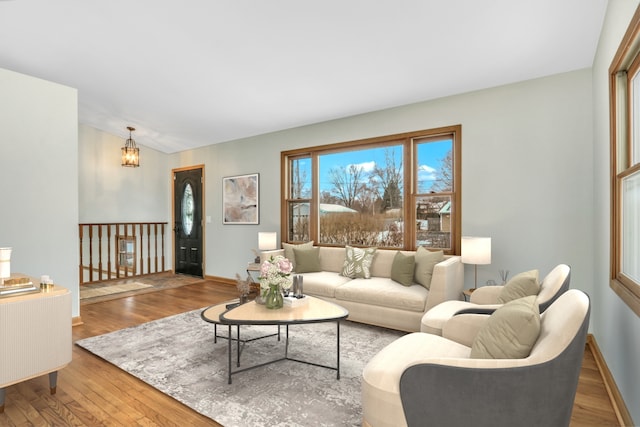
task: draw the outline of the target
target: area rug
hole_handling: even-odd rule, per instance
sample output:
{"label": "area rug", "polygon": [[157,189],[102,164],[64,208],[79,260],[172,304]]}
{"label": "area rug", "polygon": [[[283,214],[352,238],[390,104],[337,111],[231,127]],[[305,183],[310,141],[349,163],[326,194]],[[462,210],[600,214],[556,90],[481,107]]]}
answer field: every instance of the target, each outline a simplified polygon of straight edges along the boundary
{"label": "area rug", "polygon": [[128,283],[112,285],[107,285],[98,287],[88,288],[83,289],[83,287],[80,288],[80,299],[84,299],[115,294],[124,292],[138,290],[153,287],[153,285],[136,282],[131,282],[133,283]]}
{"label": "area rug", "polygon": [[[336,379],[336,372],[325,368],[289,361],[282,361],[233,375],[231,384],[227,383],[228,344],[226,339],[219,339],[214,344],[214,326],[200,318],[201,310],[196,310],[79,341],[75,343],[226,427],[243,426],[361,426],[361,374],[366,363],[383,347],[404,334],[400,332],[346,321],[340,324],[340,380]],[[289,357],[335,367],[336,357],[336,326],[334,322],[290,326]],[[277,359],[284,354],[284,339],[278,341],[276,336],[246,343],[241,354],[241,367]],[[276,332],[277,326],[246,326],[241,328],[241,335],[245,340]],[[227,328],[218,326],[218,334],[227,334]]]}

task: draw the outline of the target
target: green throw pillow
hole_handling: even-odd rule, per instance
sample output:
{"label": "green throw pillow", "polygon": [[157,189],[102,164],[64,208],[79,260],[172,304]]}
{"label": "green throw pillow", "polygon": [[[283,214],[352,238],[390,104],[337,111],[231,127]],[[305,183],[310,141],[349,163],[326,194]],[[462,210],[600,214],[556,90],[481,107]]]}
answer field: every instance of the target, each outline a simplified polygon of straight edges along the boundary
{"label": "green throw pillow", "polygon": [[369,279],[371,276],[371,265],[377,248],[368,248],[364,249],[347,246],[345,247],[346,253],[345,260],[341,274],[346,277],[353,278],[362,278]]}
{"label": "green throw pillow", "polygon": [[430,285],[435,265],[444,260],[444,255],[443,251],[430,251],[423,247],[418,247],[415,256],[415,266],[414,281],[428,289],[430,289]]}
{"label": "green throw pillow", "polygon": [[526,272],[520,273],[515,276],[506,283],[498,296],[498,302],[503,304],[516,299],[539,294],[540,286],[538,279],[538,270],[531,270]]}
{"label": "green throw pillow", "polygon": [[534,295],[508,302],[494,312],[480,329],[472,345],[470,357],[480,359],[515,359],[528,357],[540,333],[540,321],[539,308]]}
{"label": "green throw pillow", "polygon": [[316,272],[321,271],[320,261],[319,256],[320,247],[306,247],[300,248],[295,246],[293,249],[296,265],[296,273],[303,273]]}
{"label": "green throw pillow", "polygon": [[402,252],[398,251],[395,256],[392,264],[391,273],[391,279],[405,286],[411,286],[413,282],[415,262],[415,256],[403,254]]}
{"label": "green throw pillow", "polygon": [[296,263],[295,259],[295,255],[293,251],[294,248],[308,248],[313,247],[314,241],[299,244],[281,243],[284,250],[284,254],[285,258],[289,259],[293,267],[293,271],[297,272],[295,263]]}

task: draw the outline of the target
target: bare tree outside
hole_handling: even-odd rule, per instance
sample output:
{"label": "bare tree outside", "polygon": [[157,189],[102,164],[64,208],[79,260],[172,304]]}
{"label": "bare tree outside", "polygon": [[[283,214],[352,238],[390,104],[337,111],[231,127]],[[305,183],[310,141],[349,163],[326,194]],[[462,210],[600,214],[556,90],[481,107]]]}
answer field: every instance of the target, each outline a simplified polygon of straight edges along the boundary
{"label": "bare tree outside", "polygon": [[291,198],[296,199],[305,199],[310,198],[310,184],[308,168],[303,162],[307,162],[310,163],[310,159],[306,158],[301,159],[296,159],[291,162]]}
{"label": "bare tree outside", "polygon": [[453,187],[453,159],[452,150],[449,150],[445,156],[440,161],[440,165],[436,172],[436,178],[434,182],[431,187],[431,191],[436,193],[445,192],[450,192]]}
{"label": "bare tree outside", "polygon": [[391,209],[400,208],[402,205],[402,164],[397,166],[393,148],[385,148],[385,162],[381,164],[376,163],[372,175],[381,188],[383,196],[383,203],[381,207],[381,213]]}
{"label": "bare tree outside", "polygon": [[363,180],[364,172],[362,167],[354,164],[351,164],[346,167],[334,167],[329,172],[329,180],[332,186],[331,193],[337,197],[342,202],[344,207],[352,208],[355,204],[356,201],[363,186]]}

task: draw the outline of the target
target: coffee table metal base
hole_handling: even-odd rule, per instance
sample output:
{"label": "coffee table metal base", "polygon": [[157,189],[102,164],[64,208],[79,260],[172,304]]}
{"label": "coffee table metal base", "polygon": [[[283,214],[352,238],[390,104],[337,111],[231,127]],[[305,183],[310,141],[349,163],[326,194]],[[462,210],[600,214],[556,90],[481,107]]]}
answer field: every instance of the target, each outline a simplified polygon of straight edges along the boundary
{"label": "coffee table metal base", "polygon": [[[228,339],[228,384],[232,384],[232,375],[258,368],[282,361],[287,360],[324,368],[336,371],[336,379],[340,380],[340,320],[336,320],[336,366],[331,366],[294,358],[290,358],[288,355],[289,341],[289,325],[285,325],[286,329],[285,334],[285,353],[284,357],[279,358],[262,363],[235,370],[232,370],[232,345],[233,341],[236,341],[237,349],[238,368],[240,365],[240,348],[241,342],[244,346],[244,342],[234,339]],[[232,325],[228,325],[228,336],[231,337],[232,329]],[[259,339],[266,338],[266,336],[245,341],[245,342],[254,341]],[[235,325],[238,327],[237,333],[239,334],[239,325]],[[274,334],[269,336],[279,335],[279,331],[278,334]],[[279,324],[277,328],[281,328]]]}
{"label": "coffee table metal base", "polygon": [[237,345],[237,366],[240,367],[240,360],[241,354],[245,344],[251,342],[271,337],[277,336],[277,340],[280,341],[281,339],[281,332],[280,325],[278,325],[278,329],[276,333],[261,336],[247,339],[242,339],[240,336],[240,325],[236,325],[236,337],[234,338],[231,334],[231,325],[229,325],[229,330],[228,335],[218,335],[217,328],[218,324],[216,323],[214,326],[214,344],[217,343],[218,338],[222,339],[226,339],[230,341],[235,341],[242,344],[243,346]]}

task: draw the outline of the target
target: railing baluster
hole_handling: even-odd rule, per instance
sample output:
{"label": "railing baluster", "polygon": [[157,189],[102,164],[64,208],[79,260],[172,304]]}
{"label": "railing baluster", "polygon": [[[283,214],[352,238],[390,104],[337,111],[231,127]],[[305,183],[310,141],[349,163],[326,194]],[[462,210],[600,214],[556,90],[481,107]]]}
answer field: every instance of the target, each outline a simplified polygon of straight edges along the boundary
{"label": "railing baluster", "polygon": [[108,264],[107,279],[110,280],[111,278],[112,267],[111,260],[111,232],[112,224],[106,224],[107,228],[107,250],[108,258],[107,262]]}
{"label": "railing baluster", "polygon": [[158,254],[157,241],[158,229],[157,224],[154,224],[154,230],[155,240],[154,244],[155,252],[155,269],[157,272],[158,268]]}
{"label": "railing baluster", "polygon": [[139,241],[140,253],[140,263],[139,268],[136,268],[136,272],[139,271],[140,275],[144,273],[143,252],[143,236],[144,234],[143,229],[143,225],[142,223],[138,224],[138,225],[140,237]]}
{"label": "railing baluster", "polygon": [[83,250],[83,240],[84,226],[83,224],[79,224],[79,277],[79,282],[80,284],[84,283]]}
{"label": "railing baluster", "polygon": [[98,225],[98,273],[99,279],[97,280],[101,281],[102,279],[103,270],[102,259],[102,225]]}
{"label": "railing baluster", "polygon": [[90,266],[89,273],[89,279],[92,283],[93,279],[93,226],[89,226],[89,262]]}
{"label": "railing baluster", "polygon": [[[164,242],[165,224],[167,223],[161,223],[161,228],[162,232],[161,236],[162,242],[161,246],[162,252],[161,251],[162,261],[162,271],[166,270],[165,269],[165,251]],[[156,235],[156,243],[157,241],[157,233]],[[156,258],[157,256],[157,249],[156,251]],[[157,271],[157,266],[156,269]]]}
{"label": "railing baluster", "polygon": [[[131,277],[157,273],[165,271],[165,238],[166,222],[151,222],[145,223],[89,223],[79,224],[78,231],[80,259],[79,270],[79,278],[80,284],[91,283],[97,281],[110,280],[125,277]],[[96,252],[97,260],[94,259],[95,244],[99,245]],[[145,255],[144,239],[147,238]],[[84,265],[88,254],[88,265]],[[88,280],[84,273],[88,270]],[[140,251],[139,255],[135,253],[136,249]],[[145,259],[147,266],[146,270],[144,267]],[[121,258],[120,250],[124,251]],[[124,244],[120,249],[120,242]],[[94,233],[97,240],[94,242]],[[153,246],[150,240],[154,239]],[[106,263],[106,271],[104,267]]]}

